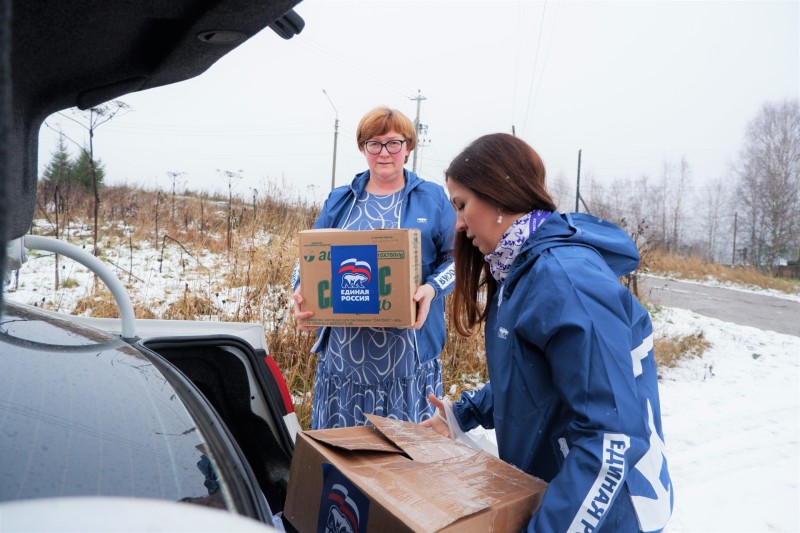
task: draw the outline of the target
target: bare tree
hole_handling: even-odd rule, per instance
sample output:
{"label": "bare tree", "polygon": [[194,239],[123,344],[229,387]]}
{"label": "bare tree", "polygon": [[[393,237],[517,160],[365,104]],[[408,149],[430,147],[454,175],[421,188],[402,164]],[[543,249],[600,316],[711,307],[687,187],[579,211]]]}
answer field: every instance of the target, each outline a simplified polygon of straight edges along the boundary
{"label": "bare tree", "polygon": [[669,201],[668,189],[671,178],[671,165],[666,161],[662,161],[661,185],[654,188],[651,193],[651,205],[653,209],[651,220],[653,235],[658,246],[666,250],[669,249],[668,236],[668,229],[667,214],[669,211],[668,199]]}
{"label": "bare tree", "polygon": [[624,189],[629,185],[623,180],[616,180],[609,185],[604,185],[594,180],[592,175],[590,174],[583,179],[584,183],[581,194],[581,199],[583,203],[585,211],[601,218],[616,221],[625,216],[622,212],[625,206],[625,200],[623,199]]}
{"label": "bare tree", "polygon": [[590,189],[591,193],[587,200],[591,208],[590,213],[599,217],[618,223],[624,219],[639,220],[650,217],[651,213],[650,206],[651,195],[655,193],[648,184],[648,177],[643,175],[637,182],[626,179],[616,179],[609,185],[605,185],[591,183]]}
{"label": "bare tree", "polygon": [[[649,219],[650,200],[651,196],[661,194],[656,188],[650,185],[648,176],[643,174],[637,181],[633,183],[629,190],[629,198],[628,202],[629,208],[629,212],[627,216],[630,220],[637,222],[637,228],[640,227],[646,228],[648,226],[643,221]],[[649,230],[642,235],[646,239],[650,240]]]}
{"label": "bare tree", "polygon": [[253,219],[255,220],[257,217],[257,208],[258,190],[255,188],[251,187],[252,195],[252,201]]}
{"label": "bare tree", "polygon": [[725,211],[730,203],[727,192],[727,188],[725,180],[719,179],[712,182],[705,191],[704,197],[701,201],[704,208],[699,210],[702,214],[701,219],[701,223],[704,227],[705,231],[705,242],[706,260],[712,262],[717,262],[722,260],[722,254],[720,238],[720,234],[726,234],[722,230],[723,224],[723,220],[726,215]]}
{"label": "bare tree", "polygon": [[160,237],[159,232],[159,208],[163,200],[163,195],[161,191],[157,190],[156,198],[155,215],[155,242],[159,242],[158,241]]}
{"label": "bare tree", "polygon": [[[43,174],[43,185],[42,190],[45,196],[43,210],[46,214],[47,197],[51,188],[52,189],[54,220],[54,235],[56,239],[60,239],[61,223],[67,224],[63,219],[68,218],[68,204],[65,200],[69,195],[71,184],[70,175],[72,171],[72,164],[64,140],[63,133],[59,132],[59,142]],[[59,290],[59,254],[54,254],[54,283],[55,290]],[[61,220],[59,214],[64,214]],[[62,192],[62,186],[66,193]]]}
{"label": "bare tree", "polygon": [[562,170],[556,177],[548,176],[549,183],[548,188],[556,204],[561,211],[570,211],[573,209],[569,206],[574,205],[575,201],[574,190],[574,176],[567,178]]}
{"label": "bare tree", "polygon": [[130,109],[129,105],[117,99],[85,110],[74,109],[72,113],[81,116],[85,123],[62,113],[60,115],[77,123],[87,130],[89,139],[88,147],[76,142],[71,139],[88,159],[92,181],[92,186],[94,198],[93,219],[93,254],[97,256],[98,226],[98,218],[100,199],[98,181],[98,165],[94,155],[94,134],[98,127],[114,118],[119,113]]}
{"label": "bare tree", "polygon": [[230,252],[232,244],[233,208],[232,207],[232,191],[235,185],[243,179],[242,170],[235,171],[220,171],[218,168],[217,171],[223,179],[227,185],[229,194],[228,198],[226,242],[228,252]]}
{"label": "bare tree", "polygon": [[171,202],[171,207],[170,222],[174,224],[175,212],[175,208],[176,188],[181,179],[186,173],[181,171],[168,171],[167,174],[171,182],[172,187]]}
{"label": "bare tree", "polygon": [[682,238],[681,233],[681,224],[683,216],[682,208],[687,184],[690,180],[690,175],[691,171],[688,162],[685,157],[682,157],[680,164],[676,185],[673,189],[673,194],[670,193],[672,206],[671,221],[670,220],[671,228],[670,251],[678,251],[680,247]]}
{"label": "bare tree", "polygon": [[749,234],[749,260],[754,266],[767,270],[774,270],[780,257],[794,259],[800,240],[798,233],[800,229],[800,100],[788,100],[778,103],[766,103],[758,114],[748,125],[736,170],[739,177],[737,189],[739,208],[744,214],[746,229]]}
{"label": "bare tree", "polygon": [[199,228],[201,239],[204,237],[205,222],[204,213],[204,209],[205,197],[206,195],[204,191],[200,191],[200,221]]}

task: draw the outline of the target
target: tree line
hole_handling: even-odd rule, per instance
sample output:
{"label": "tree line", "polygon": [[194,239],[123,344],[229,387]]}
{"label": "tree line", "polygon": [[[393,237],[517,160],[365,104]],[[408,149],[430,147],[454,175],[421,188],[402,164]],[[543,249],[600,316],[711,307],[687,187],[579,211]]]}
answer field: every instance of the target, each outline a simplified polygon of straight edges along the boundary
{"label": "tree line", "polygon": [[[766,102],[747,126],[741,147],[727,175],[713,181],[698,194],[693,186],[691,166],[685,157],[678,162],[664,162],[661,175],[654,179],[645,175],[636,180],[618,180],[607,186],[593,186],[587,196],[581,195],[584,208],[594,214],[622,225],[635,239],[644,255],[648,249],[659,249],[672,253],[700,256],[708,262],[752,266],[764,272],[775,273],[779,264],[800,260],[800,100],[794,99],[780,102]],[[95,205],[99,204],[105,170],[99,160],[94,160],[92,150],[82,149],[76,158],[71,158],[62,138],[42,176],[43,196],[56,212],[68,208],[70,191],[78,189],[95,191]],[[172,182],[173,214],[176,183],[183,173],[167,172]],[[115,103],[118,107],[95,116],[109,119],[125,104]],[[229,207],[233,194],[231,180],[228,185]],[[90,138],[99,123],[89,124]],[[556,183],[556,189],[567,189],[563,183]],[[237,173],[226,174],[232,180]]]}
{"label": "tree line", "polygon": [[779,265],[800,260],[800,100],[765,103],[757,114],[747,125],[741,147],[726,175],[711,181],[704,188],[693,187],[691,166],[685,157],[677,162],[664,162],[660,175],[656,178],[644,175],[635,180],[618,180],[607,186],[594,184],[588,194],[580,193],[585,207],[591,213],[624,225],[632,235],[641,237],[637,242],[643,249],[658,249],[687,256],[694,255],[713,263],[754,266],[762,272],[775,274]]}
{"label": "tree line", "polygon": [[102,186],[105,175],[104,164],[98,159],[93,165],[88,149],[81,149],[76,157],[72,157],[69,152],[65,141],[62,135],[52,156],[41,177],[42,185],[47,192],[55,193],[56,191],[64,197],[68,197],[69,193],[74,189],[80,189],[85,192],[93,189],[93,176],[92,167],[94,166],[98,183]]}

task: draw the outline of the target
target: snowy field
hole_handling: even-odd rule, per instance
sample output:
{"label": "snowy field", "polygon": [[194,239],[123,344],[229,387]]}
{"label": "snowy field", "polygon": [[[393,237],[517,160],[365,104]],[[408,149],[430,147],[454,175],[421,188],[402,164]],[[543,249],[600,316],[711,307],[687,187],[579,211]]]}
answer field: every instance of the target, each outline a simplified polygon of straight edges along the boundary
{"label": "snowy field", "polygon": [[795,532],[800,530],[800,338],[742,326],[700,316],[686,310],[669,308],[655,318],[657,331],[668,331],[672,334],[702,331],[712,346],[702,358],[685,361],[681,366],[665,372],[660,388],[667,457],[675,490],[675,511],[667,529],[671,532]]}
{"label": "snowy field", "polygon": [[[703,357],[684,361],[679,367],[664,371],[660,387],[667,456],[675,490],[675,511],[666,531],[673,532],[800,532],[800,338],[751,328],[707,318],[682,309],[665,308],[654,317],[657,336],[700,333],[712,344]],[[131,254],[121,252],[115,261],[121,278],[130,288],[133,301],[150,306],[159,314],[169,302],[181,297],[188,283],[192,290],[206,293],[224,309],[237,301],[237,296],[214,287],[207,272],[225,263],[221,258],[202,257],[203,271],[195,274],[185,268],[179,253],[167,253],[160,262],[159,251],[142,246]],[[72,279],[68,288],[53,291],[54,265],[52,254],[37,253],[23,267],[4,296],[11,300],[69,311],[90,291],[92,276],[84,267],[61,258],[61,280]],[[135,278],[126,274],[122,265],[132,265]]]}

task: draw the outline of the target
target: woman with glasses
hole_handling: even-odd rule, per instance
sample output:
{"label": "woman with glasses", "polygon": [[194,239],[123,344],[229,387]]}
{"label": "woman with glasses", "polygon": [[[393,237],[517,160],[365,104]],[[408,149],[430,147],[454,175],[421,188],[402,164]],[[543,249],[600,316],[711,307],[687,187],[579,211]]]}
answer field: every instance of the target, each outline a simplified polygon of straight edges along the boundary
{"label": "woman with glasses", "polygon": [[[365,413],[414,422],[427,420],[435,412],[427,400],[429,393],[439,397],[442,392],[442,370],[439,356],[446,339],[444,308],[444,297],[452,290],[454,279],[452,252],[455,215],[442,186],[424,180],[404,167],[417,141],[415,128],[411,120],[399,111],[384,106],[369,111],[361,120],[357,129],[357,146],[366,159],[368,170],[355,176],[350,184],[336,188],[330,193],[313,227],[364,230],[388,228],[417,228],[421,231],[423,281],[413,297],[417,305],[417,318],[413,328],[322,327],[317,330],[317,341],[312,349],[318,356],[312,408],[312,429],[366,425]],[[294,315],[300,330],[314,330],[303,322],[313,314],[301,311],[299,268],[295,268],[292,282],[295,305]]]}

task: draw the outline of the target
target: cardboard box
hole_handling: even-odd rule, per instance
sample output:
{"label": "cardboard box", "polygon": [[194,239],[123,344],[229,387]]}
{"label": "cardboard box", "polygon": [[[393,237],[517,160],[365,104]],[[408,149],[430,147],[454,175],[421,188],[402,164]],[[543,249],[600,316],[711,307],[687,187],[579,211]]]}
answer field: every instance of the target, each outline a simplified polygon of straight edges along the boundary
{"label": "cardboard box", "polygon": [[415,424],[368,415],[374,426],[369,426],[300,432],[297,437],[291,468],[284,516],[301,533],[321,531],[386,532],[445,532],[458,533],[517,532],[524,528],[539,505],[547,484],[484,452],[477,451]]}
{"label": "cardboard box", "polygon": [[416,305],[412,298],[421,281],[421,254],[420,231],[416,229],[387,229],[367,231],[353,231],[333,229],[303,230],[299,234],[301,291],[304,301],[301,310],[314,312],[314,316],[305,322],[311,326],[411,327],[416,319]]}

